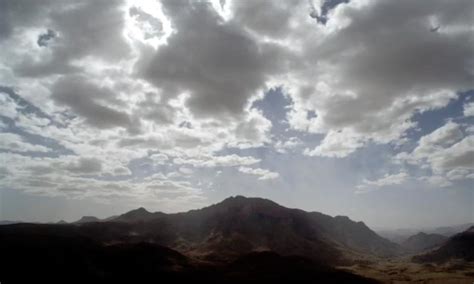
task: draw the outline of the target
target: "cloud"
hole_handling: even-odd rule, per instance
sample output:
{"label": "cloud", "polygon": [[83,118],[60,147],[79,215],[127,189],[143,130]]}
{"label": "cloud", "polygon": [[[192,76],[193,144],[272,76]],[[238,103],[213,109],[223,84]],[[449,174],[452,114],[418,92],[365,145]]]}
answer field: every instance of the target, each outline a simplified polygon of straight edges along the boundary
{"label": "cloud", "polygon": [[363,138],[352,132],[345,130],[343,131],[329,131],[320,144],[314,150],[305,149],[304,154],[310,156],[317,156],[337,158],[341,158],[345,157],[359,148],[363,146]]}
{"label": "cloud", "polygon": [[472,102],[464,104],[464,116],[469,117],[474,116],[474,102]]}
{"label": "cloud", "polygon": [[448,170],[459,169],[459,168],[464,169],[474,170],[474,136],[471,135],[464,138],[464,139],[448,148],[443,149],[441,152],[435,153],[430,157],[428,159],[431,164],[434,171],[437,172],[444,172]]}
{"label": "cloud", "polygon": [[[289,114],[290,125],[295,129],[317,133],[325,133],[329,136],[315,153],[323,156],[327,148],[329,156],[345,156],[371,141],[378,143],[386,143],[400,139],[415,124],[411,121],[415,113],[443,107],[451,100],[455,98],[457,92],[472,89],[474,80],[472,44],[474,39],[471,35],[470,20],[474,4],[470,1],[459,1],[454,9],[449,2],[439,0],[427,3],[414,3],[410,1],[351,1],[347,4],[337,6],[329,18],[322,34],[307,35],[308,40],[303,47],[307,60],[307,66],[298,73],[294,85],[287,90],[294,100],[293,109]],[[342,131],[347,139],[354,140],[341,145],[341,139],[335,139],[335,131]],[[304,114],[308,111],[314,111],[317,117],[309,119]],[[436,32],[432,31],[433,26],[440,27]]]}
{"label": "cloud", "polygon": [[304,143],[297,137],[290,137],[288,140],[284,141],[278,140],[274,145],[276,151],[283,154],[287,153],[287,152],[296,148],[299,146],[300,146]]}
{"label": "cloud", "polygon": [[12,133],[0,133],[0,150],[24,153],[25,152],[48,152],[51,150],[46,147],[41,145],[33,144],[26,142],[20,135]]}
{"label": "cloud", "polygon": [[[14,67],[18,75],[30,77],[43,77],[48,75],[70,73],[78,70],[73,61],[86,56],[98,57],[102,60],[113,62],[128,57],[132,51],[122,33],[125,23],[123,15],[123,1],[119,0],[94,2],[90,1],[77,1],[63,2],[59,5],[53,1],[45,1],[32,5],[40,8],[36,12],[25,9],[35,18],[34,22],[26,20],[26,23],[34,23],[39,27],[50,27],[39,34],[40,35],[49,30],[58,35],[48,47],[51,55],[35,59],[31,54],[24,54],[23,59]],[[17,2],[12,5],[21,7],[19,11],[13,10],[23,15],[23,7],[31,5],[30,1],[21,5]],[[8,7],[12,4],[7,3]]]}
{"label": "cloud", "polygon": [[[1,155],[10,168],[6,173],[12,173],[2,178],[2,187],[20,190],[26,193],[45,196],[63,196],[74,199],[93,199],[99,202],[108,203],[118,200],[125,200],[129,203],[149,201],[164,202],[170,198],[175,198],[182,201],[173,204],[180,204],[185,199],[194,199],[202,201],[202,192],[187,181],[179,181],[159,173],[143,179],[122,178],[118,180],[105,176],[98,178],[101,173],[108,171],[107,167],[104,167],[104,162],[94,158],[75,157],[61,158],[39,158],[33,159],[27,156],[10,153]],[[116,174],[125,174],[121,167]]]}
{"label": "cloud", "polygon": [[437,129],[431,133],[420,138],[419,142],[419,147],[417,148],[419,152],[429,151],[430,148],[434,147],[445,146],[449,146],[462,139],[464,135],[459,125],[453,122],[448,122],[443,126]]}
{"label": "cloud", "polygon": [[245,166],[255,164],[261,161],[253,157],[247,156],[239,156],[235,154],[230,155],[222,156],[203,156],[189,159],[185,158],[177,158],[172,161],[176,164],[187,164],[191,165],[195,167],[224,167]]}
{"label": "cloud", "polygon": [[65,169],[71,172],[71,173],[78,174],[97,174],[101,172],[102,168],[102,164],[100,160],[95,158],[89,158],[81,157],[76,161],[67,165]]}
{"label": "cloud", "polygon": [[397,174],[387,174],[385,175],[381,178],[374,180],[370,180],[364,179],[362,183],[356,187],[357,189],[355,193],[357,194],[366,193],[372,190],[382,187],[397,185],[399,185],[405,182],[409,177],[409,175],[405,172],[401,172]]}
{"label": "cloud", "polygon": [[420,177],[420,180],[425,181],[434,186],[439,187],[447,187],[452,186],[452,182],[447,179],[447,178],[443,176],[438,176],[434,175],[432,176],[428,176]]}
{"label": "cloud", "polygon": [[256,168],[243,167],[239,167],[238,170],[243,173],[258,176],[259,181],[260,180],[268,180],[275,179],[279,177],[279,174],[275,172],[272,172],[266,169]]}
{"label": "cloud", "polygon": [[132,173],[129,168],[125,167],[118,167],[113,170],[113,174],[118,175],[131,175]]}
{"label": "cloud", "polygon": [[75,76],[73,77],[66,77],[57,81],[52,88],[52,99],[58,104],[68,106],[77,114],[85,118],[86,122],[91,125],[98,128],[123,127],[131,129],[137,125],[133,125],[132,121],[128,114],[107,106],[111,104],[118,103],[115,96],[111,90],[96,86],[84,78]]}
{"label": "cloud", "polygon": [[177,31],[168,38],[167,43],[151,54],[145,53],[136,66],[142,77],[151,82],[167,97],[175,97],[183,93],[190,94],[184,103],[189,108],[193,115],[199,118],[213,118],[240,117],[247,106],[251,97],[255,95],[265,87],[265,82],[269,74],[277,71],[273,58],[277,58],[276,48],[268,44],[260,44],[233,21],[224,21],[208,3],[184,1],[163,1],[164,14],[169,17],[172,25]]}
{"label": "cloud", "polygon": [[[397,145],[405,150],[394,158],[402,168],[407,163],[433,173],[425,181],[445,179],[452,183],[472,177],[472,126],[466,125],[466,118],[454,118],[444,126],[419,140],[414,149],[410,148],[418,124],[414,117],[443,107],[459,97],[458,93],[474,88],[472,23],[474,4],[468,0],[458,0],[455,5],[442,0],[426,2],[375,0],[330,1],[217,1],[165,0],[160,2],[94,1],[7,0],[0,3],[0,102],[2,133],[1,147],[12,174],[2,180],[2,185],[23,189],[31,194],[61,195],[73,198],[131,198],[137,201],[152,197],[162,200],[202,201],[201,187],[211,183],[201,173],[223,167],[235,167],[238,171],[263,179],[276,179],[279,173],[259,168],[257,164],[278,163],[277,157],[302,152],[308,161],[319,162],[321,158],[343,158],[368,145],[381,144]],[[271,89],[282,91],[290,106],[283,106],[278,120],[271,113],[279,106],[263,107],[258,100],[272,100],[264,93]],[[363,185],[373,188],[403,178],[393,175],[365,181]],[[464,103],[464,116],[472,116],[472,103]],[[339,159],[333,163],[346,163],[351,159]],[[287,169],[285,165],[278,165],[278,172]],[[218,178],[225,179],[226,169]]]}
{"label": "cloud", "polygon": [[274,39],[284,39],[292,36],[296,33],[298,34],[302,32],[302,24],[312,24],[312,20],[310,17],[310,7],[309,2],[296,0],[284,1],[277,1],[265,0],[263,1],[233,1],[229,4],[233,20],[239,23],[256,34]]}
{"label": "cloud", "polygon": [[[460,125],[453,122],[449,122],[431,133],[421,137],[416,148],[410,153],[402,152],[395,156],[395,162],[404,162],[429,168],[434,174],[433,179],[427,178],[423,179],[433,184],[437,181],[441,181],[441,178],[448,180],[460,180],[462,176],[466,177],[474,171],[474,136],[470,135],[464,136]],[[449,183],[442,181],[439,186],[446,185]]]}

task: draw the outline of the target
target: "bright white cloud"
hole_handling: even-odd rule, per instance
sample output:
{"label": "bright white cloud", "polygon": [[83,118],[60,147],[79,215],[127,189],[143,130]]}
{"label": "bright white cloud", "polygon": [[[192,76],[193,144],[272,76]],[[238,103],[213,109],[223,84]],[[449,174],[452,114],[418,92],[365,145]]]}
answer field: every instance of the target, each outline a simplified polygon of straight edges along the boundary
{"label": "bright white cloud", "polygon": [[409,175],[405,172],[401,172],[397,174],[387,174],[380,178],[375,180],[370,180],[364,179],[362,183],[355,188],[357,188],[356,192],[357,194],[366,193],[372,190],[382,187],[394,185],[399,185],[405,182],[409,177]]}
{"label": "bright white cloud", "polygon": [[474,116],[474,102],[469,102],[471,103],[466,103],[464,106],[464,116],[468,117],[473,116]]}
{"label": "bright white cloud", "polygon": [[345,157],[359,148],[363,146],[363,138],[354,133],[350,133],[349,131],[329,131],[320,144],[314,150],[305,149],[304,154],[310,156],[317,156],[339,158]]}
{"label": "bright white cloud", "polygon": [[239,167],[238,170],[243,173],[258,176],[259,181],[260,180],[268,180],[275,179],[279,177],[279,174],[275,172],[272,172],[266,169],[256,168],[243,167]]}
{"label": "bright white cloud", "polygon": [[172,161],[176,164],[187,164],[191,165],[195,167],[224,167],[245,166],[255,164],[261,161],[249,156],[245,157],[232,154],[233,155],[219,156],[205,156],[194,158],[189,159],[183,158],[177,158]]}
{"label": "bright white cloud", "polygon": [[274,145],[275,148],[277,152],[284,154],[291,150],[296,148],[297,147],[302,145],[303,144],[301,140],[297,137],[290,137],[288,140],[284,141],[278,140]]}
{"label": "bright white cloud", "polygon": [[452,122],[449,122],[431,133],[421,137],[416,148],[410,153],[403,152],[398,154],[394,159],[398,162],[405,162],[423,167],[428,168],[434,173],[433,178],[429,177],[422,178],[432,184],[440,180],[439,186],[446,186],[451,185],[451,182],[445,182],[451,180],[460,180],[466,177],[474,171],[474,135],[464,136],[460,125]]}

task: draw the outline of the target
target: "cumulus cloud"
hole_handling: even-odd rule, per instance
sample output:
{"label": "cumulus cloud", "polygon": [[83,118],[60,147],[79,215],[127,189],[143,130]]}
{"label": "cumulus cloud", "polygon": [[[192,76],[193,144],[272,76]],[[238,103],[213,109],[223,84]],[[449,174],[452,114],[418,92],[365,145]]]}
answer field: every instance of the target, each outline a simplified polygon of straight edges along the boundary
{"label": "cumulus cloud", "polygon": [[184,1],[163,1],[164,12],[169,18],[176,32],[169,37],[166,44],[151,54],[145,53],[137,64],[138,73],[161,89],[165,96],[175,97],[183,93],[190,94],[184,103],[197,118],[240,116],[248,104],[251,97],[257,95],[264,87],[269,75],[278,71],[278,48],[270,44],[259,43],[243,29],[233,21],[224,21],[210,4],[204,2]]}
{"label": "cumulus cloud", "polygon": [[469,102],[471,103],[466,103],[464,106],[464,116],[468,117],[473,116],[474,116],[474,102]]}
{"label": "cumulus cloud", "polygon": [[[416,125],[411,120],[415,113],[443,107],[452,99],[456,98],[456,92],[473,89],[474,75],[472,68],[473,57],[472,48],[473,40],[470,21],[474,4],[470,1],[459,1],[454,9],[450,3],[440,0],[427,3],[414,3],[410,1],[351,1],[347,4],[337,6],[329,19],[325,28],[328,32],[319,38],[308,37],[313,43],[304,46],[308,60],[312,64],[300,72],[300,78],[312,79],[312,84],[295,85],[289,92],[300,91],[295,97],[294,110],[289,116],[290,124],[296,129],[320,133],[328,133],[328,137],[314,154],[322,153],[327,149],[330,156],[346,156],[368,141],[383,143],[400,139],[406,131]],[[341,145],[340,139],[334,139],[334,131],[354,134],[345,136],[353,142],[344,142],[350,145]],[[306,119],[301,114],[312,109],[316,114],[316,118]],[[435,32],[432,27],[440,27]],[[340,154],[334,154],[340,148]]]}
{"label": "cumulus cloud", "polygon": [[346,130],[344,131],[329,131],[319,145],[313,150],[305,149],[304,154],[310,156],[314,156],[331,157],[340,158],[345,157],[359,148],[363,146],[363,138],[356,134]]}
{"label": "cumulus cloud", "polygon": [[76,161],[67,165],[65,169],[75,174],[96,174],[100,173],[102,169],[102,165],[100,160],[95,158],[89,158],[81,157]]}
{"label": "cumulus cloud", "polygon": [[366,193],[372,190],[382,187],[394,185],[399,185],[405,182],[409,177],[409,175],[405,172],[401,172],[397,174],[387,174],[380,178],[375,180],[370,180],[364,179],[362,183],[355,188],[357,188],[356,192],[357,194]]}
{"label": "cumulus cloud", "polygon": [[52,99],[58,104],[68,106],[74,112],[84,118],[88,124],[98,128],[121,127],[132,129],[136,127],[127,113],[119,111],[109,105],[117,104],[116,97],[110,89],[98,87],[89,82],[85,78],[79,77],[66,77],[57,81],[52,88]]}
{"label": "cumulus cloud", "polygon": [[274,145],[276,151],[283,154],[296,148],[297,147],[302,145],[304,143],[297,137],[290,137],[288,140],[284,141],[278,140]]}
{"label": "cumulus cloud", "polygon": [[259,180],[268,180],[275,179],[279,177],[279,173],[275,172],[272,172],[266,169],[258,168],[242,167],[240,167],[239,166],[238,171],[243,173],[257,176]]}
{"label": "cumulus cloud", "polygon": [[434,174],[433,178],[427,177],[423,179],[432,184],[440,180],[439,186],[447,186],[451,184],[445,181],[454,180],[459,180],[466,177],[474,171],[474,136],[470,135],[464,136],[460,125],[453,122],[449,122],[431,133],[421,137],[416,148],[410,153],[403,152],[398,154],[394,159],[398,162],[404,162],[429,168]]}
{"label": "cumulus cloud", "polygon": [[253,157],[247,156],[239,156],[235,154],[224,156],[205,156],[187,159],[188,158],[176,158],[173,162],[177,164],[187,164],[191,165],[195,167],[229,167],[251,165],[260,162],[260,160]]}
{"label": "cumulus cloud", "polygon": [[[474,88],[472,23],[474,3],[468,0],[458,0],[455,5],[442,0],[412,2],[408,0],[297,1],[213,1],[173,0],[133,2],[121,0],[97,1],[5,0],[0,3],[0,89],[1,153],[12,166],[13,175],[1,180],[10,187],[22,187],[33,193],[102,198],[106,196],[156,196],[162,199],[200,200],[200,186],[206,182],[192,180],[198,172],[221,167],[231,167],[262,180],[278,178],[279,174],[257,167],[263,159],[273,160],[265,154],[263,149],[272,147],[282,155],[300,151],[314,158],[342,158],[372,143],[402,145],[417,125],[413,115],[442,108],[458,97],[458,93]],[[472,176],[472,129],[452,120],[436,131],[421,138],[415,149],[398,154],[396,160],[432,170],[434,176],[424,179],[433,182],[442,178],[452,182]],[[266,99],[265,92],[278,86],[291,104],[284,109],[285,121],[276,121],[254,102]],[[397,185],[404,177],[400,174],[364,181],[363,186]],[[464,104],[464,117],[473,116],[472,102]],[[313,133],[323,137],[318,144],[305,142],[314,139]],[[186,182],[177,179],[190,177]]]}
{"label": "cumulus cloud", "polygon": [[459,125],[453,122],[448,122],[443,126],[437,129],[431,133],[420,138],[419,143],[419,148],[418,148],[420,152],[427,151],[429,148],[443,146],[449,146],[462,139],[464,135]]}
{"label": "cumulus cloud", "polygon": [[[29,54],[15,67],[19,75],[35,77],[41,77],[52,74],[70,73],[76,70],[73,60],[88,56],[98,57],[102,60],[113,61],[120,60],[130,54],[131,50],[123,36],[124,20],[122,8],[123,0],[97,1],[75,1],[65,2],[59,7],[52,1],[44,1],[49,3],[32,4],[42,6],[36,13],[35,17],[45,17],[36,21],[38,26],[48,25],[53,33],[57,35],[57,39],[50,46],[51,54],[37,60]],[[31,5],[33,1],[27,1],[22,5],[15,3],[9,4],[7,0],[7,6],[20,6],[19,11],[23,12],[23,7]]]}
{"label": "cumulus cloud", "polygon": [[0,133],[0,150],[6,151],[19,152],[47,152],[51,150],[44,146],[36,144],[32,144],[24,140],[20,135],[12,133]]}

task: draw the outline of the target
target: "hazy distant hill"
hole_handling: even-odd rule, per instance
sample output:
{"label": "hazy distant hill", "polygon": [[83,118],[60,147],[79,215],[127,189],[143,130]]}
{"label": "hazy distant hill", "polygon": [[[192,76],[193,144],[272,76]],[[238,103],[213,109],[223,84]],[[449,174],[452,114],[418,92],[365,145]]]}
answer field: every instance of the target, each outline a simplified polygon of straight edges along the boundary
{"label": "hazy distant hill", "polygon": [[73,223],[76,223],[78,224],[83,223],[98,222],[102,221],[98,218],[93,216],[84,216],[82,217],[78,220]]}
{"label": "hazy distant hill", "polygon": [[450,237],[461,232],[463,232],[474,226],[474,223],[465,223],[467,224],[463,224],[451,226],[447,226],[439,227],[435,228],[428,232],[439,234]]}
{"label": "hazy distant hill", "polygon": [[474,223],[467,223],[463,224],[449,226],[420,228],[410,228],[388,229],[377,229],[376,232],[381,236],[396,243],[400,244],[410,237],[418,233],[419,232],[423,232],[427,234],[435,234],[442,235],[446,237],[450,237],[458,233],[462,232],[466,230],[472,226],[474,226]]}
{"label": "hazy distant hill", "polygon": [[436,234],[427,234],[423,232],[418,233],[418,234],[411,236],[400,245],[408,252],[415,253],[424,251],[428,249],[431,249],[441,244],[449,238],[442,235]]}
{"label": "hazy distant hill", "polygon": [[440,263],[455,259],[462,259],[466,261],[474,261],[474,226],[467,230],[454,236],[450,238],[439,248],[425,254],[413,257],[413,260],[417,262],[431,262]]}
{"label": "hazy distant hill", "polygon": [[0,225],[9,225],[13,224],[22,223],[21,221],[16,221],[4,220],[0,220]]}

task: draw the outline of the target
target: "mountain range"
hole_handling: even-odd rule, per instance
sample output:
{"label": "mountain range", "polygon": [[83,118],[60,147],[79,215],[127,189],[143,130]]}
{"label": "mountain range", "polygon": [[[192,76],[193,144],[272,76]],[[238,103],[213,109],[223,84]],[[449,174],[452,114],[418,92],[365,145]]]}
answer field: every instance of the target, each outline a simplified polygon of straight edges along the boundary
{"label": "mountain range", "polygon": [[441,235],[447,237],[451,237],[468,229],[474,225],[474,223],[465,223],[463,224],[453,225],[449,226],[433,227],[409,228],[387,229],[375,229],[375,232],[381,236],[396,243],[401,244],[409,238],[421,232],[428,234],[434,234]]}
{"label": "mountain range", "polygon": [[120,223],[122,227],[121,237],[127,237],[135,241],[148,240],[170,247],[188,255],[202,259],[215,260],[230,260],[243,253],[249,253],[255,251],[272,251],[285,255],[303,255],[310,258],[333,263],[340,263],[348,261],[360,254],[372,254],[378,256],[392,256],[397,253],[399,246],[379,236],[371,230],[362,222],[355,222],[344,216],[333,217],[317,212],[306,212],[302,210],[286,208],[266,199],[237,196],[228,198],[220,203],[204,208],[183,213],[167,214],[159,212],[151,213],[142,208],[128,212],[113,219],[108,223]]}
{"label": "mountain range", "polygon": [[[124,280],[149,279],[158,275],[166,281],[196,280],[236,283],[240,281],[267,283],[287,282],[293,279],[328,282],[339,279],[338,283],[375,283],[371,280],[336,268],[342,265],[358,265],[425,250],[425,254],[412,257],[415,262],[442,262],[454,258],[462,258],[468,261],[473,261],[474,228],[448,239],[439,235],[420,233],[408,239],[400,245],[381,237],[362,222],[356,222],[345,216],[334,217],[320,213],[287,208],[267,199],[236,196],[204,208],[180,213],[168,214],[160,212],[150,212],[142,207],[120,215],[103,219],[87,216],[73,223],[39,224],[23,223],[0,226],[0,250],[7,263],[0,267],[0,281],[16,279],[33,275],[55,282],[76,274],[76,281],[99,280]],[[32,274],[21,274],[25,270]]]}

